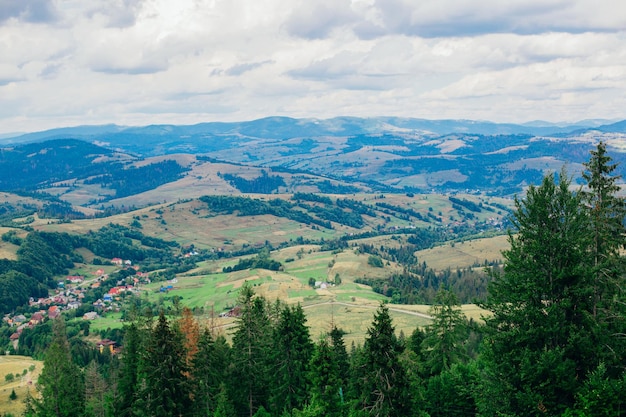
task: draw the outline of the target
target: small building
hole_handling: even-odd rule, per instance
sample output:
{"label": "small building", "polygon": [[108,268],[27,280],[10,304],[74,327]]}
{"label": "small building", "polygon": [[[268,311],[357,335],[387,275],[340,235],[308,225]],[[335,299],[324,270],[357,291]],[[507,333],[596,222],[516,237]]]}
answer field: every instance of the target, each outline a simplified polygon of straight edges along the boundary
{"label": "small building", "polygon": [[96,343],[96,346],[100,353],[104,353],[105,349],[109,351],[112,355],[115,352],[116,342],[108,339],[104,339]]}
{"label": "small building", "polygon": [[54,319],[60,316],[61,312],[58,306],[51,306],[48,310],[48,316],[50,319]]}
{"label": "small building", "polygon": [[44,315],[40,312],[36,312],[31,316],[30,323],[32,326],[37,325],[43,322],[44,320]]}
{"label": "small building", "polygon": [[83,317],[84,320],[94,320],[100,316],[96,313],[98,312],[88,312],[84,314]]}

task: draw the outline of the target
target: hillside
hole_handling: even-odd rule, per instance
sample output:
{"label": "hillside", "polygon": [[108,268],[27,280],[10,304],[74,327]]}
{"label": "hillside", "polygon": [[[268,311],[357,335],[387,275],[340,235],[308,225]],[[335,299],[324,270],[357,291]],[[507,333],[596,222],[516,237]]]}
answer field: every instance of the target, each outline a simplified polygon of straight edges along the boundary
{"label": "hillside", "polygon": [[329,194],[429,192],[448,193],[471,191],[488,195],[507,196],[522,192],[527,185],[539,182],[545,173],[566,166],[571,175],[578,178],[589,151],[599,139],[605,141],[622,174],[626,153],[626,138],[621,123],[599,126],[564,126],[507,125],[469,121],[430,121],[415,119],[376,118],[372,119],[340,118],[325,120],[293,119],[277,117],[239,123],[207,123],[190,126],[153,126],[126,128],[111,126],[60,129],[12,138],[11,145],[3,148],[0,157],[0,191],[31,190],[44,191],[74,205],[98,208],[102,206],[138,206],[211,194],[320,192]]}

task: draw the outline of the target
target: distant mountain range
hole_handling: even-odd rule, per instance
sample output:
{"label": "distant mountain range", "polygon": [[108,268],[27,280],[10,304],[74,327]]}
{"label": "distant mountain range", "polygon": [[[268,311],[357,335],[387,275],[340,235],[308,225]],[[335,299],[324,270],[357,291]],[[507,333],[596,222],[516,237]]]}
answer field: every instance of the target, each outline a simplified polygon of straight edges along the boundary
{"label": "distant mountain range", "polygon": [[154,125],[142,127],[124,127],[115,125],[71,127],[0,138],[0,191],[44,190],[76,204],[94,206],[103,202],[134,203],[133,196],[142,202],[163,199],[159,191],[166,188],[184,190],[193,189],[195,193],[243,192],[242,183],[247,193],[259,184],[258,192],[432,192],[473,191],[505,196],[520,192],[527,184],[539,182],[545,173],[566,166],[571,175],[578,178],[590,151],[600,139],[606,142],[611,156],[620,164],[620,173],[625,172],[626,152],[626,120],[614,123],[593,120],[567,125],[533,122],[525,124],[504,124],[466,120],[431,120],[387,117],[369,118],[341,117],[323,120],[270,117],[257,120],[233,123],[204,123],[186,126],[172,125]]}
{"label": "distant mountain range", "polygon": [[367,134],[405,133],[440,135],[456,133],[488,135],[502,135],[525,134],[536,136],[545,136],[569,134],[579,134],[585,131],[617,132],[626,133],[626,120],[615,122],[604,120],[588,120],[570,124],[559,124],[541,121],[535,121],[522,124],[498,123],[486,121],[460,120],[432,120],[411,118],[383,117],[370,118],[340,117],[328,119],[297,119],[285,117],[270,117],[251,121],[235,122],[211,122],[192,125],[152,125],[141,127],[128,127],[111,124],[107,125],[67,127],[17,135],[0,135],[0,144],[10,144],[64,138],[70,138],[88,140],[100,140],[105,139],[113,144],[126,142],[125,138],[153,138],[186,139],[235,136],[270,139],[287,139],[301,137],[340,136],[351,136]]}

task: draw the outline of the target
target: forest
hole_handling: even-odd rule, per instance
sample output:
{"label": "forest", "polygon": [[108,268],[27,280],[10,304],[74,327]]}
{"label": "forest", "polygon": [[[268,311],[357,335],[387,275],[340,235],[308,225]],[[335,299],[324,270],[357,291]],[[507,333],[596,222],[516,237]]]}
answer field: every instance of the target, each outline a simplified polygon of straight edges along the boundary
{"label": "forest", "polygon": [[396,333],[386,303],[381,303],[374,314],[363,343],[345,347],[343,330],[329,322],[328,333],[312,341],[303,308],[258,296],[250,283],[240,287],[237,304],[239,313],[234,327],[227,332],[198,323],[190,310],[183,306],[168,315],[138,306],[124,328],[121,349],[112,355],[106,351],[87,362],[72,355],[66,325],[62,319],[55,319],[36,391],[26,398],[26,416],[355,416],[483,416],[558,416],[569,417],[626,415],[626,308],[624,251],[626,208],[613,163],[601,142],[584,165],[585,187],[574,187],[566,172],[546,175],[538,186],[530,186],[524,197],[515,200],[508,250],[503,251],[503,267],[490,269],[486,298],[479,304],[489,313],[480,321],[468,321],[460,310],[456,294],[445,287],[438,290],[429,313],[433,320],[424,328],[417,328],[409,335]]}

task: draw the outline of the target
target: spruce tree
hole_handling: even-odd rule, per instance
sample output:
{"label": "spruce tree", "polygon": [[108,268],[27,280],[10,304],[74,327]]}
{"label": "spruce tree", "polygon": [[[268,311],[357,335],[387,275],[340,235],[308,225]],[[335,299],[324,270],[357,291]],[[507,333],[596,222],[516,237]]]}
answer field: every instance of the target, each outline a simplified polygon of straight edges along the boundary
{"label": "spruce tree", "polygon": [[306,318],[302,308],[299,304],[293,307],[284,306],[274,330],[273,363],[275,369],[273,381],[272,404],[274,410],[280,412],[284,410],[290,412],[294,409],[299,409],[304,405],[308,398],[307,374],[308,370],[308,364],[311,359],[313,348],[306,322]]}
{"label": "spruce tree", "polygon": [[583,377],[597,365],[595,327],[591,314],[593,295],[590,273],[588,216],[581,203],[581,194],[570,190],[571,182],[563,170],[557,182],[554,174],[546,176],[539,187],[530,186],[524,200],[516,199],[512,221],[517,231],[509,234],[510,249],[503,252],[505,262],[503,274],[494,276],[489,288],[489,296],[482,306],[492,312],[486,319],[483,358],[485,370],[481,401],[481,411],[484,415],[557,416],[571,405]]}
{"label": "spruce tree", "polygon": [[344,392],[347,389],[350,369],[350,361],[343,337],[345,332],[334,325],[329,333],[331,346],[337,363],[340,378]]}
{"label": "spruce tree", "polygon": [[425,336],[421,346],[421,352],[425,357],[423,366],[426,375],[436,375],[451,368],[455,363],[464,363],[468,359],[465,344],[468,334],[468,329],[465,317],[461,310],[457,299],[454,293],[448,290],[440,289],[435,297],[435,303],[430,309],[430,314],[433,318],[432,323],[427,327]]}
{"label": "spruce tree", "polygon": [[309,417],[340,417],[345,414],[346,408],[344,405],[344,395],[342,387],[343,383],[341,379],[339,366],[336,354],[333,349],[329,344],[326,338],[322,338],[317,344],[310,362],[310,368],[309,375],[311,390],[311,400],[309,404],[301,415]]}
{"label": "spruce tree", "polygon": [[44,365],[38,380],[38,388],[42,398],[36,402],[37,413],[38,417],[79,417],[84,415],[85,406],[84,399],[84,382],[80,369],[71,361],[70,348],[66,333],[65,323],[62,318],[56,318],[53,323],[53,332],[52,341],[45,354]]}
{"label": "spruce tree", "polygon": [[188,416],[191,412],[191,401],[188,374],[188,368],[186,364],[186,354],[180,333],[171,328],[165,315],[162,311],[148,340],[141,358],[140,373],[140,381],[141,390],[139,394],[141,401],[136,402],[134,411],[141,415],[153,417]]}
{"label": "spruce tree", "polygon": [[620,187],[617,183],[621,176],[614,174],[617,166],[607,154],[605,143],[599,142],[595,150],[592,150],[590,160],[584,166],[583,178],[587,181],[587,186],[582,195],[591,220],[590,224],[593,288],[593,316],[604,332],[600,345],[607,346],[597,353],[609,367],[609,374],[622,369],[625,351],[624,338],[616,338],[612,335],[626,334],[626,304],[624,272],[624,260],[620,253],[626,244],[626,227],[624,222],[626,217],[626,203],[624,198],[618,195]]}
{"label": "spruce tree", "polygon": [[123,417],[129,417],[133,415],[133,411],[138,395],[138,373],[140,358],[140,354],[143,350],[143,346],[142,342],[145,335],[134,322],[126,328],[123,343],[123,354],[118,372],[117,385],[113,404],[116,416]]}
{"label": "spruce tree", "polygon": [[363,349],[363,368],[358,383],[360,387],[360,394],[356,409],[364,411],[371,416],[381,417],[386,416],[390,417],[411,415],[411,404],[409,396],[409,383],[406,373],[399,360],[399,356],[403,349],[395,334],[388,308],[385,304],[381,303],[374,317],[372,324],[368,329]]}
{"label": "spruce tree", "polygon": [[225,373],[227,369],[227,360],[224,356],[223,347],[223,336],[216,344],[209,330],[207,328],[201,333],[198,345],[198,350],[193,359],[191,372],[194,398],[194,403],[195,415],[200,416],[211,415],[215,410],[217,399],[222,384],[225,380]]}
{"label": "spruce tree", "polygon": [[272,378],[271,359],[272,339],[272,329],[268,313],[269,308],[264,298],[256,296],[250,284],[246,282],[241,288],[238,300],[238,305],[241,309],[241,314],[237,321],[237,327],[233,337],[232,355],[233,369],[230,380],[231,384],[229,391],[233,404],[238,415],[248,415],[252,417],[257,410],[261,406],[267,409],[269,405],[270,390]]}
{"label": "spruce tree", "polygon": [[89,417],[106,417],[108,412],[107,396],[109,392],[109,388],[107,383],[101,374],[99,365],[95,361],[91,361],[85,370],[85,415]]}

